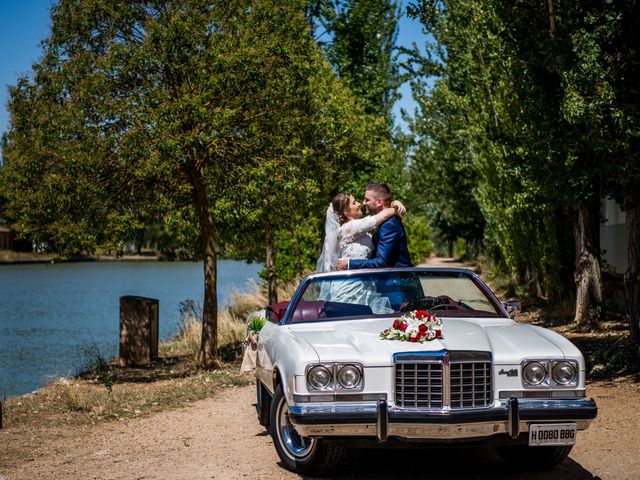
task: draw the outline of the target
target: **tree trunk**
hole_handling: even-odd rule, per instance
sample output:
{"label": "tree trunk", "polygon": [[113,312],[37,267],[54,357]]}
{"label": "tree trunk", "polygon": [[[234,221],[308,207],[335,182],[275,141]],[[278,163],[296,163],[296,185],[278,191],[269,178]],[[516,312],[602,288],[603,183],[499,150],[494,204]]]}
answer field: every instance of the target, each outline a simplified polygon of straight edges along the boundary
{"label": "tree trunk", "polygon": [[[500,131],[500,124],[491,86],[491,82],[486,78],[485,79],[485,88],[487,93],[487,97],[490,104],[496,132],[495,138],[498,138],[498,134]],[[485,72],[486,71],[483,54],[483,46],[478,51],[478,56],[480,63],[481,71],[485,77],[486,77]],[[504,160],[508,159],[507,158],[507,153],[505,145],[500,140],[500,144]]]}
{"label": "tree trunk", "polygon": [[197,168],[194,161],[191,169],[190,167],[188,173],[192,183],[195,207],[199,220],[203,255],[204,277],[204,300],[202,324],[202,333],[200,350],[198,356],[199,365],[203,368],[217,367],[217,262],[215,231],[209,208],[209,201],[201,171]]}
{"label": "tree trunk", "polygon": [[540,280],[540,276],[536,268],[531,268],[527,265],[525,273],[525,281],[528,287],[529,292],[531,296],[538,298],[543,298],[544,294]]}
{"label": "tree trunk", "polygon": [[575,245],[575,267],[574,278],[576,285],[576,308],[574,320],[579,327],[595,326],[599,323],[601,314],[601,306],[603,299],[603,287],[599,259],[599,215],[597,209],[581,207],[572,212],[573,230]]}
{"label": "tree trunk", "polygon": [[554,9],[553,0],[547,0],[549,23],[550,32],[552,36],[554,35],[556,30],[555,21],[555,13]]}
{"label": "tree trunk", "polygon": [[627,310],[630,322],[630,330],[633,341],[640,346],[640,202],[637,195],[637,190],[628,185],[625,188],[623,205],[625,210],[628,235],[628,267],[625,273],[624,278],[625,291]]}
{"label": "tree trunk", "polygon": [[135,252],[137,255],[141,255],[143,246],[144,246],[144,232],[141,234],[137,235],[135,241],[134,240],[135,246]]}
{"label": "tree trunk", "polygon": [[268,284],[268,303],[271,305],[278,303],[277,292],[277,279],[275,267],[275,239],[270,228],[267,226],[265,229],[266,251],[267,280]]}
{"label": "tree trunk", "polygon": [[300,246],[299,238],[295,236],[294,240],[296,263],[296,264],[297,275],[300,279],[303,275],[302,254]]}
{"label": "tree trunk", "polygon": [[447,239],[447,246],[448,256],[449,258],[453,258],[454,253],[453,250],[453,240],[449,239],[448,241]]}

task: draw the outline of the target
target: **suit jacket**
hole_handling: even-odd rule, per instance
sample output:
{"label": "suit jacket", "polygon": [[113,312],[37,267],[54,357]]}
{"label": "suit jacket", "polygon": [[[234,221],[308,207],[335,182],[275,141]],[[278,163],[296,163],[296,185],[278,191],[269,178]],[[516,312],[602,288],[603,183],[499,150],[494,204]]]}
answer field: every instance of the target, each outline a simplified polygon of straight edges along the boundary
{"label": "suit jacket", "polygon": [[378,268],[387,267],[411,267],[412,265],[407,245],[406,234],[403,224],[398,216],[392,216],[379,226],[377,234],[373,237],[374,249],[372,258],[368,259],[354,259],[349,261],[348,269]]}

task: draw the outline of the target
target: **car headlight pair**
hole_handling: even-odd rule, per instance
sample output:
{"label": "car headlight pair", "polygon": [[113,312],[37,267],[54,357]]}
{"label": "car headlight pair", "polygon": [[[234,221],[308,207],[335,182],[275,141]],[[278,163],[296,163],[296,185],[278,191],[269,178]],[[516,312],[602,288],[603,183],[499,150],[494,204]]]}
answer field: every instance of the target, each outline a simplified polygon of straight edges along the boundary
{"label": "car headlight pair", "polygon": [[572,386],[577,384],[578,380],[578,364],[573,361],[559,360],[537,361],[527,361],[522,364],[522,378],[524,386]]}
{"label": "car headlight pair", "polygon": [[358,364],[324,364],[320,365],[312,365],[307,368],[307,384],[310,390],[320,390],[324,391],[331,390],[361,390],[363,386],[363,367]]}

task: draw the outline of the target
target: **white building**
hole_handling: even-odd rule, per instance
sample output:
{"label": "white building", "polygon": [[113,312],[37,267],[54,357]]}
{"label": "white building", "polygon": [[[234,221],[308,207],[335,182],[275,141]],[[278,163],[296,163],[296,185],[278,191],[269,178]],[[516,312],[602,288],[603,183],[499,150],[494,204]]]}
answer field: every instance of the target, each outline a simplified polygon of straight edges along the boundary
{"label": "white building", "polygon": [[613,199],[605,199],[602,204],[602,211],[603,221],[600,226],[600,245],[603,252],[601,257],[619,274],[624,274],[628,267],[628,236],[625,214]]}

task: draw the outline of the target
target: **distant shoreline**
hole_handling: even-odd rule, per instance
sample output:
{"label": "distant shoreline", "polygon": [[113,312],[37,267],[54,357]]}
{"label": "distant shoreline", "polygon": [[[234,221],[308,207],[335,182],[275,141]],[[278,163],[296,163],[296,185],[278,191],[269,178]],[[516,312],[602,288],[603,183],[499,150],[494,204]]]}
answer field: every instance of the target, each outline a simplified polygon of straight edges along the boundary
{"label": "distant shoreline", "polygon": [[0,251],[0,265],[46,264],[67,263],[92,262],[133,262],[160,261],[160,255],[125,255],[121,256],[103,255],[100,254],[69,258],[33,253],[27,253],[8,251]]}

